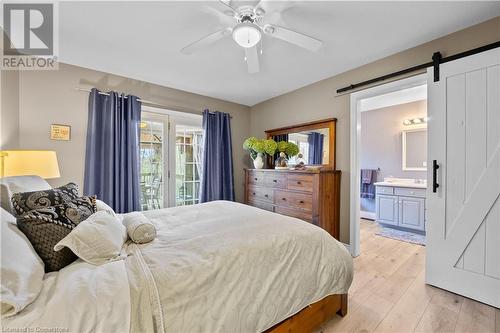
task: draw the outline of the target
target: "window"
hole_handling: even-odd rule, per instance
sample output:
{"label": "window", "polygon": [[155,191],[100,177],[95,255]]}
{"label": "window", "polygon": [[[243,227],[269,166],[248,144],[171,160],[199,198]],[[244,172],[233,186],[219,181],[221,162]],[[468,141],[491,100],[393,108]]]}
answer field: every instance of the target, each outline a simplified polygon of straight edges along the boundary
{"label": "window", "polygon": [[140,170],[141,204],[142,210],[160,209],[166,207],[195,204],[199,203],[199,195],[201,164],[202,115],[195,115],[157,109],[143,106],[142,118],[140,124]]}

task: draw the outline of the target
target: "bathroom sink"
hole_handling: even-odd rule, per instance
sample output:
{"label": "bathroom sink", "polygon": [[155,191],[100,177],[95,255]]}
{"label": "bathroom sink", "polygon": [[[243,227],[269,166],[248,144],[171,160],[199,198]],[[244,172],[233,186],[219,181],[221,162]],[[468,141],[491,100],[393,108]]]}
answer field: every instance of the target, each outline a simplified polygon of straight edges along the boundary
{"label": "bathroom sink", "polygon": [[388,178],[384,178],[384,181],[375,183],[374,185],[377,186],[386,186],[401,187],[422,188],[427,188],[427,181],[424,179],[418,179],[402,178],[386,177]]}

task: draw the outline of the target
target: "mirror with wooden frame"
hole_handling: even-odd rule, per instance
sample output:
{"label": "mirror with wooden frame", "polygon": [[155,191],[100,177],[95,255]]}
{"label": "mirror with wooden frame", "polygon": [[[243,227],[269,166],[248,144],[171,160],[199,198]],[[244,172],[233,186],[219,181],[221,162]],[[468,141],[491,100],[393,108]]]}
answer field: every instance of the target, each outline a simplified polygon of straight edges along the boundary
{"label": "mirror with wooden frame", "polygon": [[[331,118],[322,120],[294,125],[265,131],[267,138],[273,138],[276,142],[283,141],[294,142],[299,148],[299,153],[305,161],[305,165],[322,165],[336,168],[336,126],[337,118]],[[290,158],[289,164],[295,164],[294,161],[298,156]],[[270,157],[268,161],[270,165],[274,165],[274,158]]]}

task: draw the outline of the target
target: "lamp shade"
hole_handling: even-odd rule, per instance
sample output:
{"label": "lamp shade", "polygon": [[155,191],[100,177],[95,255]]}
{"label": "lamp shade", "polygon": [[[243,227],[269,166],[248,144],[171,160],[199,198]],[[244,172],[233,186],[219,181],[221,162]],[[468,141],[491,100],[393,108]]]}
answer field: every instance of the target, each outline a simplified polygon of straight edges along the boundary
{"label": "lamp shade", "polygon": [[30,175],[36,175],[46,179],[60,177],[59,168],[56,153],[55,151],[29,150],[12,150],[8,151],[0,151],[0,177]]}

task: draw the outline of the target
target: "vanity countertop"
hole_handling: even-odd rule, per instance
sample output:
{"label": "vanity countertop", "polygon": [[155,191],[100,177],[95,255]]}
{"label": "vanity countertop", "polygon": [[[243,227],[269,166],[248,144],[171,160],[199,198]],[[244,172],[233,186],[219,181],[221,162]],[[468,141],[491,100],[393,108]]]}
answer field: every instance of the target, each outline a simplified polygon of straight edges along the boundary
{"label": "vanity countertop", "polygon": [[380,182],[377,182],[373,184],[376,186],[385,186],[396,187],[413,188],[427,189],[427,184],[425,183],[405,182],[391,182],[384,181]]}

